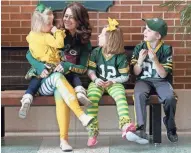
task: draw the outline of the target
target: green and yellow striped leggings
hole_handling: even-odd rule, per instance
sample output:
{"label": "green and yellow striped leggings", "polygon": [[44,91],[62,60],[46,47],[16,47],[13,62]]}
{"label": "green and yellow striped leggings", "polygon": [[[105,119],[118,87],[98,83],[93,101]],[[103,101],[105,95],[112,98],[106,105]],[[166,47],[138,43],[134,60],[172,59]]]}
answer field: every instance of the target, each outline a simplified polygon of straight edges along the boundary
{"label": "green and yellow striped leggings", "polygon": [[91,82],[88,88],[87,94],[88,98],[92,101],[93,105],[87,108],[87,114],[95,118],[94,122],[91,123],[88,127],[88,133],[89,137],[97,136],[99,131],[97,116],[98,114],[98,104],[102,96],[105,91],[115,100],[117,108],[117,110],[119,118],[119,129],[123,129],[122,128],[126,123],[130,123],[129,112],[127,101],[125,93],[125,89],[123,85],[120,83],[116,83],[110,86],[111,87],[104,88],[96,86],[96,84],[92,82]]}

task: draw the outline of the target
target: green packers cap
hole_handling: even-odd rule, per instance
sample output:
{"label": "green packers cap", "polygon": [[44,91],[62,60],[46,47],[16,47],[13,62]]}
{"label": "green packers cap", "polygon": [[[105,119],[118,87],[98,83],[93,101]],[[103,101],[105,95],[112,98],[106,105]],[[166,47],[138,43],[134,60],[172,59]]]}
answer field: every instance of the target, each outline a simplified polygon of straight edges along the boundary
{"label": "green packers cap", "polygon": [[167,32],[168,28],[167,24],[163,19],[157,18],[154,18],[150,19],[141,19],[146,22],[147,26],[152,30],[160,33],[161,37],[163,37],[167,35]]}

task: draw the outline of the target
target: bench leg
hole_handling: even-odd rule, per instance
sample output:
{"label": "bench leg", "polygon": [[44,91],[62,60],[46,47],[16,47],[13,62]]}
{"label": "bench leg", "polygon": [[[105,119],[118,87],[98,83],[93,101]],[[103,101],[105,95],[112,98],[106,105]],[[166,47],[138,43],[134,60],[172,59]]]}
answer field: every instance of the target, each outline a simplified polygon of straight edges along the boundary
{"label": "bench leg", "polygon": [[152,122],[153,138],[153,143],[158,144],[156,143],[161,143],[161,104],[155,104],[151,107],[153,107],[152,110]]}
{"label": "bench leg", "polygon": [[153,134],[152,131],[152,105],[149,105],[150,110],[149,113],[149,135],[151,136]]}
{"label": "bench leg", "polygon": [[5,110],[4,106],[1,106],[1,137],[4,137],[5,135]]}

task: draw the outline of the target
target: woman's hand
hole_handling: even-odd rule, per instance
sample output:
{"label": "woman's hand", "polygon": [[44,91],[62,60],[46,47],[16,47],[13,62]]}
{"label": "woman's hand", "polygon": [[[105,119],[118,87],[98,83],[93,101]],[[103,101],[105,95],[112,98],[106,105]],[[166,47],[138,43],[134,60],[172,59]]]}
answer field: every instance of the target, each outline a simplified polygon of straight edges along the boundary
{"label": "woman's hand", "polygon": [[57,72],[64,73],[64,69],[60,63],[54,70],[54,72]]}
{"label": "woman's hand", "polygon": [[53,34],[57,31],[57,27],[55,26],[53,26],[51,30],[52,35]]}
{"label": "woman's hand", "polygon": [[45,78],[49,76],[49,73],[47,69],[44,69],[40,75],[41,78]]}

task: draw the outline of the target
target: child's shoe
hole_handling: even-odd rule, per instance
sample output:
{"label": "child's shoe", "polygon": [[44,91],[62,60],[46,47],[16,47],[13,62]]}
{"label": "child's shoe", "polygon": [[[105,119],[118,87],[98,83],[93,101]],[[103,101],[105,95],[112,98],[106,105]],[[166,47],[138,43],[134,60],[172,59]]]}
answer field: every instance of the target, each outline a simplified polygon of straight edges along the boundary
{"label": "child's shoe", "polygon": [[125,138],[126,137],[126,133],[129,131],[134,132],[136,131],[136,126],[132,123],[129,123],[125,124],[122,128],[122,138]]}
{"label": "child's shoe", "polygon": [[90,138],[89,137],[87,144],[87,146],[91,147],[95,146],[98,142],[97,140],[97,136],[95,136]]}
{"label": "child's shoe", "polygon": [[78,101],[86,107],[93,105],[92,104],[92,102],[88,99],[86,95],[87,95],[86,92],[86,90],[81,86],[77,86],[76,88],[75,86],[75,90],[77,97]]}
{"label": "child's shoe", "polygon": [[23,95],[23,97],[21,101],[22,105],[19,111],[19,117],[23,119],[26,118],[28,112],[30,107],[30,103],[31,104],[33,100],[33,96],[30,94],[27,94]]}
{"label": "child's shoe", "polygon": [[130,131],[126,133],[126,139],[129,141],[135,142],[139,144],[148,144],[149,142],[148,137],[144,130],[137,130],[136,132],[132,132]]}
{"label": "child's shoe", "polygon": [[71,152],[73,149],[68,143],[67,141],[62,139],[61,141],[60,139],[60,148],[61,148],[63,152]]}
{"label": "child's shoe", "polygon": [[95,119],[91,116],[89,116],[84,113],[85,114],[82,114],[79,118],[80,122],[81,120],[82,125],[86,127],[87,126]]}

